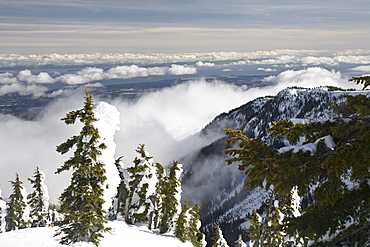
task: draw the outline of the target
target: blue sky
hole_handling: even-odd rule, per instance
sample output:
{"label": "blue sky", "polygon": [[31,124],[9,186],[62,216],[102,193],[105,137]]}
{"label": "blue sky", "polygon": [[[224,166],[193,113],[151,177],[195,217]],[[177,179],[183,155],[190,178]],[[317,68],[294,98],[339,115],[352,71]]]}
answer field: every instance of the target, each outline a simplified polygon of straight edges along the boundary
{"label": "blue sky", "polygon": [[370,2],[366,0],[345,1],[341,0],[282,1],[254,0],[147,0],[65,0],[61,1],[53,0],[0,0],[0,54],[87,53],[99,52],[104,53],[153,53],[203,52],[236,51],[241,52],[248,51],[282,49],[327,49],[332,50],[355,49],[370,49]]}

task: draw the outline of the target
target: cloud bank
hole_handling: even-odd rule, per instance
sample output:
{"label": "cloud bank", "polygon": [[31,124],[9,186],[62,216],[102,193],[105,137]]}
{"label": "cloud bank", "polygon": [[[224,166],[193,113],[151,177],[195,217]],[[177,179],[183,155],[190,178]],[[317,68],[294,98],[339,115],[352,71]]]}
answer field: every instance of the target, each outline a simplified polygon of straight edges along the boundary
{"label": "cloud bank", "polygon": [[[301,59],[307,63],[317,63],[317,60],[326,60],[330,63],[342,62],[346,61],[358,63],[362,63],[369,60],[370,50],[364,50],[360,49],[332,51],[326,50],[294,50],[285,49],[281,50],[262,51],[244,52],[220,52],[198,53],[175,53],[171,54],[163,53],[139,54],[127,53],[112,53],[104,54],[100,53],[84,54],[35,54],[31,55],[9,54],[0,54],[0,67],[33,66],[40,66],[53,65],[57,66],[76,65],[120,64],[126,63],[129,64],[155,64],[168,63],[191,62],[195,63],[208,61],[209,62],[237,60],[263,60],[259,63],[290,63]],[[272,58],[275,60],[268,60]]]}

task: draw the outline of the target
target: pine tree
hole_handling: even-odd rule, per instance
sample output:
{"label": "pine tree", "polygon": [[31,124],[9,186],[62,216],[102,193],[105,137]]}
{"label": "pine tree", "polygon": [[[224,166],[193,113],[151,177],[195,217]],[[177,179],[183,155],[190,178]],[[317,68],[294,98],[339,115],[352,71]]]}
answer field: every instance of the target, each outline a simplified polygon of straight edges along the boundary
{"label": "pine tree", "polygon": [[163,186],[165,182],[166,176],[164,167],[159,163],[156,163],[156,172],[157,182],[155,186],[155,193],[149,197],[152,203],[152,208],[150,213],[149,214],[149,220],[148,225],[149,229],[155,229],[159,228],[159,224],[161,219],[161,213],[163,202],[165,196],[163,192]]}
{"label": "pine tree", "polygon": [[5,219],[6,215],[6,202],[2,199],[1,194],[1,188],[0,190],[0,233],[4,233],[6,228],[5,229],[6,223]]}
{"label": "pine tree", "polygon": [[117,188],[117,193],[115,197],[113,198],[112,207],[108,214],[110,216],[108,216],[110,220],[116,220],[120,217],[125,214],[125,210],[126,200],[129,196],[129,189],[126,184],[129,179],[129,176],[125,169],[121,166],[121,159],[124,157],[120,156],[115,162],[115,165],[117,169],[119,176],[121,180]]}
{"label": "pine tree", "polygon": [[188,237],[191,243],[192,243],[194,247],[201,247],[204,245],[201,241],[203,240],[203,233],[201,233],[200,229],[201,225],[199,212],[200,210],[200,205],[199,203],[195,203],[192,208],[190,208],[189,212],[190,218],[188,224],[189,229],[188,233]]}
{"label": "pine tree", "polygon": [[222,231],[218,222],[214,227],[215,229],[215,234],[212,238],[213,242],[212,247],[228,247],[228,245],[222,233]]}
{"label": "pine tree", "polygon": [[182,166],[177,162],[179,161],[174,161],[172,165],[171,165],[169,169],[169,173],[165,182],[164,182],[162,187],[164,196],[162,206],[161,213],[162,217],[159,225],[159,229],[161,234],[173,229],[176,216],[180,213],[181,209],[180,207],[179,209],[181,197],[181,185],[180,178],[182,171]]}
{"label": "pine tree", "polygon": [[40,171],[39,167],[36,167],[33,177],[28,179],[32,186],[34,190],[31,194],[28,195],[28,203],[30,207],[30,213],[31,227],[43,227],[48,225],[50,221],[49,212],[49,204],[48,199],[49,201],[48,189],[45,184],[45,176],[44,172]]}
{"label": "pine tree", "polygon": [[92,98],[86,88],[86,94],[83,108],[79,110],[69,112],[62,120],[68,125],[76,123],[77,118],[83,125],[82,129],[79,134],[70,138],[65,142],[56,147],[56,151],[64,155],[74,147],[74,154],[65,162],[63,166],[57,169],[56,173],[60,173],[72,169],[73,171],[70,184],[64,191],[59,198],[61,204],[60,208],[65,217],[60,224],[60,228],[56,235],[63,234],[60,244],[69,244],[77,242],[89,242],[98,245],[103,232],[111,230],[105,226],[106,221],[104,219],[106,213],[102,208],[104,203],[103,196],[103,186],[106,179],[104,164],[97,161],[98,157],[106,147],[103,143],[99,144],[99,131],[94,127],[93,122],[99,121],[94,117],[93,106],[94,106]]}
{"label": "pine tree", "polygon": [[188,220],[189,206],[187,200],[185,200],[182,207],[182,210],[177,219],[175,225],[174,235],[183,243],[189,240],[189,233]]}
{"label": "pine tree", "polygon": [[127,223],[132,224],[139,222],[148,222],[149,214],[152,208],[152,203],[150,198],[154,193],[156,189],[155,186],[157,183],[157,179],[155,175],[155,167],[153,164],[153,159],[145,150],[145,145],[139,145],[136,152],[140,154],[140,157],[135,157],[133,163],[135,164],[131,167],[125,169],[129,175],[129,179],[127,188],[128,192],[128,196],[125,200],[125,219]]}
{"label": "pine tree", "polygon": [[27,209],[27,205],[25,201],[27,196],[27,194],[20,179],[17,173],[15,180],[10,182],[13,188],[13,192],[9,197],[9,201],[7,202],[6,217],[5,216],[6,224],[6,231],[10,231],[15,230],[26,228],[28,227],[27,214],[28,214]]}
{"label": "pine tree", "polygon": [[[269,132],[272,138],[284,138],[295,145],[301,136],[308,142],[318,146],[314,152],[291,149],[287,151],[280,152],[272,147],[267,146],[263,141],[247,137],[240,131],[226,130],[226,133],[232,136],[229,140],[230,143],[237,143],[238,148],[230,148],[225,152],[235,157],[227,160],[228,163],[241,162],[239,169],[245,171],[248,189],[260,187],[273,191],[280,200],[288,197],[292,190],[296,188],[300,197],[312,198],[314,203],[309,204],[302,215],[282,213],[286,216],[282,223],[282,229],[287,236],[295,237],[295,243],[311,240],[317,245],[334,246],[344,245],[363,246],[369,242],[368,235],[370,228],[369,220],[370,188],[369,180],[370,176],[370,120],[370,98],[364,95],[344,96],[345,102],[331,105],[336,112],[338,117],[325,122],[312,122],[305,124],[297,124],[284,120],[278,123],[274,123]],[[364,84],[364,89],[370,85],[368,77],[352,78],[355,82]],[[330,241],[324,242],[321,237],[330,235]],[[285,206],[278,209],[283,211]]]}

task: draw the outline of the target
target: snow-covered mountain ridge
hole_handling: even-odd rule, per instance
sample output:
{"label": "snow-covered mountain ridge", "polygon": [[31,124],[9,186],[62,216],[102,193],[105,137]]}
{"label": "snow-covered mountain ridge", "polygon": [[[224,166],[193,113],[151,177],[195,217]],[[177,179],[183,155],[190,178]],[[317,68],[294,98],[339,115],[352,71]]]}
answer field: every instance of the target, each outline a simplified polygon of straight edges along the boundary
{"label": "snow-covered mountain ridge", "polygon": [[224,153],[227,138],[223,133],[225,128],[242,130],[250,138],[258,138],[275,147],[284,147],[284,141],[271,141],[267,132],[268,128],[272,126],[272,122],[278,122],[282,120],[291,120],[303,122],[316,121],[324,121],[334,118],[335,114],[328,103],[337,103],[345,100],[341,95],[367,94],[367,92],[343,91],[330,91],[326,88],[306,89],[291,88],[280,91],[277,95],[256,99],[226,113],[219,115],[202,130],[201,136],[218,139],[192,156],[184,158],[183,164],[190,164],[184,167],[185,174],[183,184],[183,197],[202,203],[201,214],[204,232],[210,237],[213,233],[213,224],[219,222],[229,245],[232,247],[239,234],[243,234],[244,240],[248,239],[244,230],[248,225],[245,219],[252,213],[253,209],[261,207],[267,196],[263,190],[255,189],[250,192],[243,188],[244,182],[244,173],[238,170],[235,164],[228,166],[225,161],[228,157]]}

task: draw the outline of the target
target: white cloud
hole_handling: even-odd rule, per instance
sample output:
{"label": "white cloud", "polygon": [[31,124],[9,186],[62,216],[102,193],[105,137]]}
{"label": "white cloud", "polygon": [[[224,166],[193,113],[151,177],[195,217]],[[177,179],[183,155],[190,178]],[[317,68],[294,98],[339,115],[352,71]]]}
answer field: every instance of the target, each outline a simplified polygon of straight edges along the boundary
{"label": "white cloud", "polygon": [[54,80],[48,73],[44,72],[42,72],[37,75],[33,75],[31,71],[27,69],[19,72],[17,77],[19,81],[23,81],[29,83],[53,83],[54,81]]}
{"label": "white cloud", "polygon": [[272,72],[276,71],[276,69],[268,68],[257,68],[257,70],[262,71],[268,72]]}
{"label": "white cloud", "polygon": [[135,65],[127,66],[119,66],[112,68],[105,72],[102,68],[96,68],[88,67],[81,70],[74,74],[67,74],[60,76],[55,79],[56,81],[60,81],[67,84],[83,84],[95,81],[107,79],[125,79],[137,77],[146,77],[152,75],[164,75],[168,74],[173,75],[178,75],[193,74],[197,73],[196,68],[185,65],[180,65],[172,64],[171,67],[152,67],[146,68]]}
{"label": "white cloud", "polygon": [[186,62],[209,61],[219,61],[252,59],[275,58],[281,56],[295,56],[299,57],[312,56],[327,56],[331,57],[336,56],[346,59],[346,57],[356,57],[360,56],[359,61],[365,58],[369,55],[370,51],[364,50],[351,50],[339,51],[334,53],[329,51],[317,50],[286,50],[257,51],[251,52],[223,52],[201,53],[177,53],[173,54],[159,53],[148,54],[118,53],[103,54],[99,53],[85,54],[58,54],[54,53],[50,54],[31,55],[7,54],[0,54],[0,67],[31,66],[37,66],[54,65],[58,66],[69,65],[87,65],[110,64],[121,64],[125,63],[132,64],[150,64],[171,63]]}
{"label": "white cloud", "polygon": [[14,83],[18,82],[17,78],[15,78],[13,74],[8,72],[4,72],[6,73],[0,73],[0,84],[7,84]]}
{"label": "white cloud", "polygon": [[277,85],[270,87],[275,89],[274,92],[275,93],[283,88],[295,86],[309,88],[317,87],[322,86],[332,86],[344,88],[354,88],[356,85],[349,83],[347,79],[344,79],[339,71],[330,71],[317,67],[313,67],[305,69],[296,71],[290,70],[285,71],[276,76],[270,76],[265,78],[264,81],[269,82],[276,84]]}
{"label": "white cloud", "polygon": [[370,65],[366,66],[360,66],[352,68],[351,70],[358,71],[366,72],[370,72]]}
{"label": "white cloud", "polygon": [[201,67],[210,67],[215,66],[215,63],[207,62],[205,62],[199,61],[195,63],[196,66]]}
{"label": "white cloud", "polygon": [[21,95],[31,95],[35,97],[43,96],[48,89],[48,88],[45,87],[40,85],[32,84],[13,83],[11,84],[5,84],[0,86],[0,96],[11,93],[17,93]]}
{"label": "white cloud", "polygon": [[196,68],[185,65],[182,65],[172,64],[168,71],[168,74],[175,75],[193,74],[196,74],[197,72]]}

